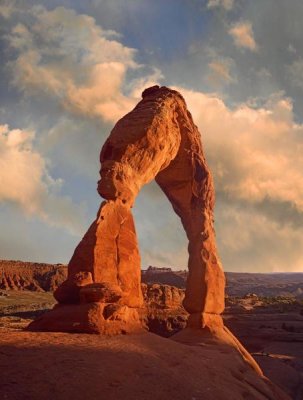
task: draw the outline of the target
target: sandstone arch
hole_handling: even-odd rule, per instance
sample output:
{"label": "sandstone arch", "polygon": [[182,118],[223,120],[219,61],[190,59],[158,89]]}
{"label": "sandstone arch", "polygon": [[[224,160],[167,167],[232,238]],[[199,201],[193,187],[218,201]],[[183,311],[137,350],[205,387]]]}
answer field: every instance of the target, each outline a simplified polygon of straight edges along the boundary
{"label": "sandstone arch", "polygon": [[[190,314],[189,325],[199,327],[218,325],[222,326],[220,315],[224,308],[224,276],[216,250],[213,222],[214,190],[212,178],[204,157],[199,131],[194,124],[185,102],[180,93],[165,87],[154,86],[143,92],[142,99],[132,111],[119,120],[111,132],[101,151],[100,158],[101,166],[98,192],[104,198],[95,220],[77,247],[68,265],[68,278],[57,290],[54,295],[59,303],[53,323],[48,322],[52,317],[36,321],[31,325],[31,329],[77,330],[92,330],[104,332],[123,329],[112,321],[123,321],[127,325],[139,322],[135,309],[141,307],[143,302],[140,283],[140,259],[136,234],[131,209],[136,197],[142,186],[155,179],[171,203],[176,213],[180,218],[188,239],[189,260],[188,265],[189,273],[184,306]],[[74,325],[66,316],[77,311],[83,321]],[[86,328],[88,315],[94,316],[93,328]],[[62,319],[58,327],[57,320]]]}
{"label": "sandstone arch", "polygon": [[100,154],[101,167],[98,191],[105,200],[101,205],[96,218],[77,247],[68,265],[68,279],[53,293],[58,303],[52,310],[31,323],[27,329],[32,330],[115,334],[132,331],[141,327],[138,310],[143,304],[140,282],[140,259],[136,234],[131,209],[137,194],[143,185],[155,179],[171,203],[176,213],[180,218],[189,242],[188,278],[184,306],[189,313],[188,328],[174,336],[175,340],[187,343],[203,341],[209,343],[223,342],[237,349],[248,363],[261,375],[261,370],[249,354],[224,325],[220,315],[224,308],[224,275],[217,254],[213,222],[214,190],[212,178],[204,157],[200,135],[180,93],[165,87],[153,86],[142,93],[143,98],[131,112],[118,121],[105,143]]}
{"label": "sandstone arch", "polygon": [[177,92],[164,87],[152,87],[143,92],[143,99],[132,112],[128,114],[117,123],[103,147],[100,155],[101,167],[101,179],[98,185],[98,191],[105,199],[123,203],[127,208],[131,207],[137,194],[143,185],[155,179],[168,198],[181,220],[189,241],[189,274],[184,305],[188,312],[192,314],[199,313],[220,314],[224,308],[224,275],[217,254],[215,243],[213,223],[214,194],[213,181],[205,160],[199,132],[193,121],[182,96]]}

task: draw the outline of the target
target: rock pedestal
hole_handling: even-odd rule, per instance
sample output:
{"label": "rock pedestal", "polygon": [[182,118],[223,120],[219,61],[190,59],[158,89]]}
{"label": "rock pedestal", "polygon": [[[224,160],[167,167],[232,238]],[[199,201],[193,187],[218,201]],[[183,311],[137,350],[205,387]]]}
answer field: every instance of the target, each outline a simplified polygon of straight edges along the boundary
{"label": "rock pedestal", "polygon": [[53,294],[58,303],[54,309],[38,318],[29,325],[28,330],[41,331],[82,332],[93,333],[116,334],[135,331],[142,327],[137,309],[143,306],[143,298],[141,290],[140,259],[137,240],[132,216],[128,208],[119,201],[107,201],[101,204],[97,217],[77,247],[68,266],[68,278]]}

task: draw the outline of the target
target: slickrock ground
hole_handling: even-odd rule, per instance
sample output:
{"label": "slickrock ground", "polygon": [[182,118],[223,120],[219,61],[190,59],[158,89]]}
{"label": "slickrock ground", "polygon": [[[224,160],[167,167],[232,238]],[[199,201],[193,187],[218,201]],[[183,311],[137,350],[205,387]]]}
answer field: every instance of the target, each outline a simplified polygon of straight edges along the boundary
{"label": "slickrock ground", "polygon": [[[292,399],[303,400],[303,317],[300,313],[302,307],[300,301],[283,298],[266,298],[253,295],[239,298],[229,297],[226,302],[227,307],[224,315],[225,323],[253,355],[268,377],[290,395]],[[10,329],[10,335],[20,334],[20,329],[24,328],[33,319],[45,310],[53,307],[55,301],[51,292],[37,291],[22,290],[0,290],[0,344],[4,337],[2,333]],[[149,284],[149,291],[143,283],[143,292],[147,292],[149,299],[145,294],[145,302],[148,308],[148,317],[146,321],[151,332],[156,332],[164,337],[168,337],[185,327],[187,314],[177,306],[177,302],[182,300],[182,290],[174,289],[167,285]],[[229,295],[237,289],[246,290],[240,285],[245,286],[247,292],[267,294],[267,290],[276,295],[292,292],[294,287],[303,284],[298,277],[287,276],[285,282],[281,273],[271,277],[267,275],[262,276],[262,281],[259,274],[233,274],[230,280],[227,272]],[[148,280],[159,282],[164,278],[168,284],[175,273],[161,273],[156,271]],[[8,262],[6,271],[10,271],[9,265],[13,266],[14,273],[21,279],[23,268],[19,262]],[[35,266],[31,270],[33,274],[39,264],[35,263],[26,263],[27,267],[26,271],[30,271],[29,265]],[[0,358],[3,363],[3,354],[0,352]]]}
{"label": "slickrock ground", "polygon": [[[262,306],[258,306],[246,309],[238,306],[234,308],[232,306],[228,307],[224,316],[224,320],[226,325],[246,347],[256,360],[265,373],[270,379],[281,387],[295,400],[303,400],[303,317],[298,306],[295,302],[291,304],[284,304],[280,299],[276,299],[276,304],[272,298],[271,300],[273,304],[266,303]],[[248,299],[239,299],[239,304],[243,303],[248,307]],[[252,303],[257,300],[255,298]]]}
{"label": "slickrock ground", "polygon": [[[290,395],[292,399],[302,400],[303,396],[303,317],[300,313],[300,309],[293,304],[284,304],[281,299],[271,300],[272,305],[250,307],[260,301],[253,297],[236,300],[228,300],[228,306],[224,317],[225,323],[253,355],[268,377]],[[2,333],[10,330],[10,335],[18,333],[34,318],[46,309],[52,308],[54,301],[51,292],[47,293],[24,291],[0,291],[0,343],[3,337]],[[163,303],[156,307],[149,306],[147,323],[150,331],[168,337],[185,327],[187,314],[179,308],[164,308]],[[154,286],[162,298],[163,292],[159,289],[159,285]],[[155,301],[156,297],[152,295],[151,300]],[[74,338],[74,334],[66,337]],[[0,350],[0,358],[2,358],[1,349]]]}
{"label": "slickrock ground", "polygon": [[98,335],[51,333],[15,332],[3,330],[1,334],[0,353],[0,387],[1,399],[10,400],[93,400],[97,399],[108,400],[168,400],[172,399],[177,400],[270,400],[289,399],[269,382],[260,378],[242,359],[234,349],[223,345],[207,345],[189,346],[148,333],[107,337]]}

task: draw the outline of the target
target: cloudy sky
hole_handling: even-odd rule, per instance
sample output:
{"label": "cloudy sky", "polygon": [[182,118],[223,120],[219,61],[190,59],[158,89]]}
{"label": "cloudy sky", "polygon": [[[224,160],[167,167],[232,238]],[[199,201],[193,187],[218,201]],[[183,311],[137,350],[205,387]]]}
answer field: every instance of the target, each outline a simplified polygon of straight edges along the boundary
{"label": "cloudy sky", "polygon": [[[225,271],[261,272],[303,271],[303,115],[302,111],[303,91],[303,0],[77,0],[27,1],[1,0],[0,5],[0,46],[1,50],[0,93],[0,258],[50,262],[68,262],[76,245],[94,219],[101,200],[96,191],[99,166],[99,151],[115,122],[137,104],[143,89],[156,83],[177,88],[184,96],[202,135],[207,159],[214,176],[217,199],[215,217],[218,247]],[[152,183],[144,188],[137,199],[134,209],[143,265],[171,266],[184,269],[187,263],[187,244],[180,222],[156,184]]]}

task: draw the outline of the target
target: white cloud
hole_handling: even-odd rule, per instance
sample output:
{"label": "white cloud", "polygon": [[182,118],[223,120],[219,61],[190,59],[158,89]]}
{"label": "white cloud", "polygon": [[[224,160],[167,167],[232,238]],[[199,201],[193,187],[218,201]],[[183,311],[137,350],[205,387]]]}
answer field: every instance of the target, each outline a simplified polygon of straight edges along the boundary
{"label": "white cloud", "polygon": [[162,81],[164,77],[160,69],[156,68],[154,68],[152,73],[141,78],[138,78],[133,81],[128,85],[131,96],[133,98],[137,101],[141,99],[141,95],[144,89],[155,85]]}
{"label": "white cloud", "polygon": [[85,119],[73,119],[62,116],[57,121],[40,139],[39,144],[39,148],[51,158],[53,162],[59,170],[66,170],[80,177],[97,182],[99,178],[98,172],[100,168],[99,159],[100,148],[108,135],[110,128],[106,125]]}
{"label": "white cloud", "polygon": [[48,172],[46,161],[33,147],[34,133],[30,131],[17,129],[10,130],[7,125],[0,125],[0,201],[10,203],[20,207],[23,212],[30,216],[36,216],[50,225],[61,227],[78,234],[81,229],[84,217],[82,207],[74,205],[69,197],[58,195],[63,180],[57,179],[53,179]]}
{"label": "white cloud", "polygon": [[224,203],[216,213],[217,220],[216,229],[218,243],[221,255],[225,262],[225,268],[235,271],[268,272],[289,272],[302,271],[303,265],[303,256],[301,250],[303,246],[303,237],[300,229],[295,229],[291,226],[286,224],[282,225],[277,221],[271,219],[257,210],[246,207],[239,207],[231,203]]}
{"label": "white cloud", "polygon": [[235,45],[238,47],[248,49],[252,51],[257,51],[258,48],[254,38],[254,36],[252,28],[252,24],[248,21],[242,21],[235,24],[229,29],[228,33],[233,37]]}
{"label": "white cloud", "polygon": [[149,73],[144,72],[144,68],[135,61],[136,51],[125,46],[116,40],[119,36],[116,32],[105,30],[98,26],[92,17],[85,15],[79,15],[74,11],[60,6],[49,12],[41,6],[32,8],[29,12],[34,21],[30,26],[20,23],[16,25],[9,36],[10,45],[18,52],[18,58],[11,64],[14,74],[13,84],[20,90],[28,94],[40,93],[42,92],[55,98],[69,111],[91,117],[101,117],[106,121],[114,122],[131,109],[135,105],[137,100],[131,92],[127,96],[123,94],[127,72],[131,70],[137,73],[131,85],[137,87],[150,81],[160,80],[161,76],[157,71],[150,68]]}
{"label": "white cloud", "polygon": [[212,8],[221,7],[225,9],[226,10],[230,10],[233,8],[234,4],[234,0],[209,0],[207,4],[207,8],[212,9]]}
{"label": "white cloud", "polygon": [[[303,137],[303,125],[298,125],[294,120],[291,100],[279,94],[271,97],[263,107],[252,107],[246,104],[241,105],[234,109],[229,108],[219,96],[187,90],[181,87],[175,87],[183,95],[201,133],[207,161],[214,176],[217,195],[215,214],[217,238],[219,250],[225,270],[265,272],[302,271],[303,259],[302,255],[303,239],[299,224],[294,223],[295,216],[303,216],[303,146],[301,138]],[[138,232],[146,239],[142,244],[142,253],[145,264],[151,260],[159,265],[172,265],[186,268],[187,256],[185,245],[187,239],[180,234],[181,227],[180,221],[167,210],[164,195],[150,186],[155,196],[149,204],[146,198],[150,194],[145,191],[144,206],[138,219]],[[147,220],[148,214],[153,215],[161,209],[161,222],[164,226],[154,228],[156,222]],[[165,232],[165,240],[159,240],[159,232]],[[274,216],[272,210],[276,205],[278,210]],[[173,253],[171,242],[174,242],[175,250]],[[287,204],[292,212],[285,211]]]}
{"label": "white cloud", "polygon": [[138,237],[143,266],[151,265],[166,266],[172,266],[175,268],[186,268],[188,260],[187,238],[179,218],[175,213],[165,195],[155,181],[143,187],[138,196],[133,210],[136,226],[136,230]]}
{"label": "white cloud", "polygon": [[[303,244],[302,232],[294,219],[303,217],[303,125],[295,123],[291,100],[279,94],[271,97],[263,107],[253,108],[245,104],[232,109],[227,106],[219,96],[177,88],[184,96],[188,106],[201,133],[207,159],[214,177],[218,200],[215,213],[218,244],[226,270],[260,271],[301,271],[303,266],[302,248]],[[273,212],[276,206],[277,212]]]}
{"label": "white cloud", "polygon": [[[219,199],[216,212],[219,247],[225,257],[227,269],[281,270],[302,268],[300,250],[303,244],[300,232],[289,224],[282,224],[257,208],[268,198],[274,204],[290,204],[299,214],[303,211],[302,154],[302,126],[295,123],[290,100],[282,96],[273,98],[261,108],[259,101],[252,106],[247,103],[232,110],[218,96],[181,89],[202,133],[208,161],[214,174]],[[99,150],[103,137],[104,124],[91,134],[90,127],[101,122],[95,119],[87,122],[90,117],[96,117],[112,123],[131,109],[138,99],[143,87],[158,83],[162,78],[161,71],[137,64],[135,50],[123,45],[123,39],[115,32],[101,29],[93,18],[62,7],[49,11],[40,6],[18,13],[18,22],[7,36],[17,58],[10,65],[16,87],[28,95],[38,94],[38,99],[44,100],[43,93],[65,108],[43,140],[39,138],[40,145],[55,161],[66,156],[79,176],[86,161],[80,158],[84,156],[88,160],[86,173],[91,177],[97,170],[92,163],[98,158],[90,151],[93,145]],[[13,202],[29,215],[37,215],[48,223],[75,226],[75,219],[79,213],[69,199],[59,195],[61,182],[51,178],[46,161],[33,147],[34,136],[31,132],[10,135],[6,127],[4,146],[1,141],[1,156],[14,167],[1,169],[7,177],[0,196],[1,201]],[[197,69],[188,68],[188,74],[192,75],[191,87],[197,87],[199,78],[205,84],[207,78],[224,85],[234,82],[233,62],[237,63],[238,91],[243,99],[252,88],[239,73],[241,68],[245,70],[254,69],[258,82],[267,80],[274,71],[270,62],[256,67],[245,62],[242,66],[226,56],[234,53],[233,43],[229,39],[222,57],[222,36],[227,33],[214,24],[212,35],[215,52],[207,53],[206,46],[192,46],[191,59],[198,54]],[[142,245],[143,254],[161,263],[174,263],[183,267],[187,258],[185,238],[177,237],[175,232],[182,229],[178,219],[173,224],[164,208],[160,216],[158,203],[155,212],[145,205],[142,209],[143,218],[136,220],[144,241]],[[251,23],[246,20],[230,27],[229,32],[238,48],[258,51]],[[208,8],[220,7],[227,10],[232,9],[234,2],[226,0],[208,0]],[[288,71],[294,85],[300,85],[300,63],[293,64]],[[172,65],[170,83],[176,78],[176,65]],[[73,118],[66,110],[83,118],[87,125],[79,123],[80,118]],[[270,86],[262,96],[280,88]],[[11,8],[4,12],[7,19],[13,13]],[[254,30],[260,34],[260,26],[254,21]],[[177,60],[181,70],[185,70],[181,60]],[[260,96],[258,86],[253,96]],[[149,226],[142,223],[150,218]],[[164,233],[159,240],[159,231]],[[220,206],[220,198],[225,200]],[[155,236],[148,235],[152,230]],[[19,164],[18,173],[14,172]],[[261,57],[255,57],[262,63]]]}
{"label": "white cloud", "polygon": [[277,201],[292,203],[299,211],[303,213],[303,145],[299,138],[303,136],[303,125],[295,124],[290,98],[272,97],[264,107],[255,109],[245,104],[239,106],[233,110],[227,107],[219,97],[181,89],[196,122],[201,130],[207,151],[207,157],[214,173],[218,190],[225,192],[230,197],[251,202],[259,202],[267,198]]}

